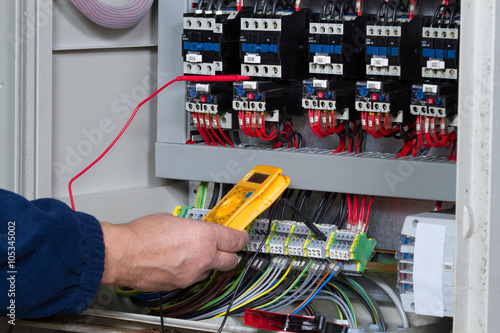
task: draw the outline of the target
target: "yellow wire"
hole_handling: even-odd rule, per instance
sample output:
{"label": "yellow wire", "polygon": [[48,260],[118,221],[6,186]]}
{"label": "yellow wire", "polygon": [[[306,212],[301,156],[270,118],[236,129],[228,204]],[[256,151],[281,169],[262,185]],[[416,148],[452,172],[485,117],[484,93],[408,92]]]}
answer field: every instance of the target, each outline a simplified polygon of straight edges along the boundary
{"label": "yellow wire", "polygon": [[237,300],[244,296],[245,295],[252,290],[255,286],[257,284],[261,281],[270,269],[271,269],[272,265],[269,265],[265,271],[257,281],[249,288],[240,296],[235,300]]}
{"label": "yellow wire", "polygon": [[295,286],[305,273],[311,264],[312,263],[312,259],[309,263],[299,276],[292,284],[288,289],[277,298],[265,304],[254,308],[255,309],[260,309],[276,302],[279,300],[289,292]]}
{"label": "yellow wire", "polygon": [[351,310],[352,315],[354,320],[355,326],[356,329],[357,327],[357,321],[356,317],[352,304],[346,294],[339,288],[335,285],[332,282],[327,283],[339,291],[344,297],[344,298],[348,304]]}
{"label": "yellow wire", "polygon": [[379,317],[379,315],[372,301],[364,290],[360,285],[353,280],[352,279],[348,279],[353,283],[356,284],[358,287],[366,297],[369,301],[372,307],[376,314],[375,320],[378,325],[378,323],[377,317]]}
{"label": "yellow wire", "polygon": [[195,204],[195,208],[200,208],[201,204],[200,200],[201,196],[200,192],[201,193],[202,192],[201,189],[202,184],[201,182],[199,186],[198,186],[196,199]]}
{"label": "yellow wire", "polygon": [[[292,267],[291,264],[281,279],[270,288],[268,289],[264,292],[245,302],[237,306],[232,308],[231,310],[235,310],[245,305],[250,303],[263,296],[275,289],[286,277],[290,271]],[[226,311],[222,313],[212,318],[216,318],[222,316],[226,314]]]}

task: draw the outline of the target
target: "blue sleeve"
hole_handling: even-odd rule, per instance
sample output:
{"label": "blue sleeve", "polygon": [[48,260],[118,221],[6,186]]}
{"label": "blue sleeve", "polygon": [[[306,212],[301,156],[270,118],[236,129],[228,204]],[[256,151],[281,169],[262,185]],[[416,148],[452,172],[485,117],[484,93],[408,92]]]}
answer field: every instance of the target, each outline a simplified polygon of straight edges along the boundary
{"label": "blue sleeve", "polygon": [[104,246],[102,230],[100,224],[93,216],[80,212],[76,212],[62,202],[54,199],[42,199],[29,201],[16,194],[0,189],[0,268],[2,281],[0,285],[0,315],[12,317],[12,302],[15,302],[15,318],[34,318],[43,317],[58,313],[67,314],[77,314],[87,309],[97,293],[104,271]]}

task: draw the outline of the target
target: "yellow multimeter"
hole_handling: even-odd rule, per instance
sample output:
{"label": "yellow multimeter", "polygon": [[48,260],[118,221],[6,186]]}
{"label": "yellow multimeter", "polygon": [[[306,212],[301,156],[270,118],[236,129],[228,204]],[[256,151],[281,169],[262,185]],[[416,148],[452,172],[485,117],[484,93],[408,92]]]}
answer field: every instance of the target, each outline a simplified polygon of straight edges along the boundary
{"label": "yellow multimeter", "polygon": [[237,184],[233,188],[202,220],[212,222],[240,230],[244,230],[255,218],[269,207],[281,194],[288,186],[290,182],[289,177],[282,175],[282,169],[274,167],[260,165],[253,169]]}

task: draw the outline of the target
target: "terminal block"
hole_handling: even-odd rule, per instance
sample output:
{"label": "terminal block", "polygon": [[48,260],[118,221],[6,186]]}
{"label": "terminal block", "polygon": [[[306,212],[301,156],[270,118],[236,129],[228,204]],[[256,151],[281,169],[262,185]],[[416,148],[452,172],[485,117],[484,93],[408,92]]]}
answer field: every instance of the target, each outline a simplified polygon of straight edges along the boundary
{"label": "terminal block", "polygon": [[457,112],[458,96],[458,85],[454,84],[437,84],[421,83],[412,85],[411,102],[410,109],[411,115],[444,118],[455,116]]}
{"label": "terminal block", "polygon": [[[192,82],[188,82],[186,86],[186,111],[193,113],[198,113],[204,121],[215,128],[219,127],[223,129],[233,129],[237,127],[237,118],[232,116],[233,111],[231,105],[232,96],[231,91],[233,85],[229,82],[204,82],[200,83]],[[214,116],[218,116],[217,120]]]}
{"label": "terminal block", "polygon": [[366,30],[366,75],[376,77],[390,77],[402,80],[419,80],[421,77],[421,70],[419,50],[420,40],[418,36],[421,31],[423,24],[423,17],[416,16],[409,21],[405,19],[396,20],[396,22],[386,22],[368,23]]}
{"label": "terminal block", "polygon": [[361,232],[355,232],[348,230],[338,230],[332,234],[328,240],[327,249],[327,256],[331,259],[342,260],[346,262],[344,269],[344,272],[355,273],[363,273],[375,247],[376,243],[376,239],[369,239],[365,233]]}
{"label": "terminal block", "polygon": [[423,27],[421,44],[422,54],[422,67],[421,72],[423,78],[443,79],[454,80],[458,80],[459,48],[459,20],[451,23],[438,25],[429,22]]}
{"label": "terminal block", "polygon": [[306,10],[296,12],[284,11],[279,11],[274,15],[259,14],[245,15],[241,18],[240,48],[241,74],[253,77],[259,77],[289,80],[300,80],[304,78],[307,71],[305,59],[305,44],[304,37],[308,19],[309,12]]}
{"label": "terminal block", "polygon": [[319,240],[304,223],[291,221],[273,221],[271,228],[272,233],[266,238],[269,222],[268,220],[259,219],[254,221],[249,231],[250,235],[250,241],[247,247],[247,251],[255,253],[263,240],[267,243],[260,251],[264,253],[322,259],[334,259],[344,261],[343,271],[348,274],[358,274],[363,273],[370,258],[376,243],[375,239],[368,239],[365,233],[346,230],[337,230],[336,225],[324,224],[317,224],[316,227],[328,237],[326,241]]}
{"label": "terminal block", "polygon": [[314,19],[309,23],[308,44],[308,50],[309,74],[317,76],[336,76],[340,78],[360,78],[364,76],[365,60],[365,33],[367,22],[367,16],[345,16],[345,19],[329,20],[325,20],[319,17]]}
{"label": "terminal block", "polygon": [[234,74],[239,72],[239,61],[238,56],[240,24],[240,13],[235,11],[221,11],[214,14],[199,13],[188,13],[184,14],[183,23],[182,46],[182,53],[184,61],[183,68],[185,74],[207,75],[226,74]]}
{"label": "terminal block", "polygon": [[300,82],[282,82],[260,81],[245,81],[241,82],[234,82],[233,87],[232,108],[237,111],[265,113],[265,121],[271,121],[275,122],[282,121],[288,121],[292,119],[292,116],[300,116],[303,112],[300,106],[301,101],[300,96],[301,87]]}
{"label": "terminal block", "polygon": [[354,115],[349,113],[354,110],[355,83],[351,81],[341,80],[328,80],[311,79],[303,81],[302,102],[302,107],[307,110],[332,111],[336,113],[336,119],[343,120],[353,120]]}
{"label": "terminal block", "polygon": [[402,123],[411,123],[415,118],[409,113],[408,102],[410,99],[410,87],[398,82],[366,81],[358,81],[356,84],[356,96],[355,107],[357,111],[362,112],[389,114],[392,116],[392,121]]}

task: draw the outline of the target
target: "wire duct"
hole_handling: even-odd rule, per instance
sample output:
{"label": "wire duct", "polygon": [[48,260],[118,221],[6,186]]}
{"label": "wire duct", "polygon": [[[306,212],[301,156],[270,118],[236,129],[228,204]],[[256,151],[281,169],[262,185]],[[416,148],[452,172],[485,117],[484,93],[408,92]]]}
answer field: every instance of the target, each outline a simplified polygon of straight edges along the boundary
{"label": "wire duct", "polygon": [[124,6],[115,6],[107,4],[100,0],[70,0],[71,2],[83,15],[96,24],[103,27],[111,29],[128,29],[138,24],[150,10],[154,0],[132,0]]}

